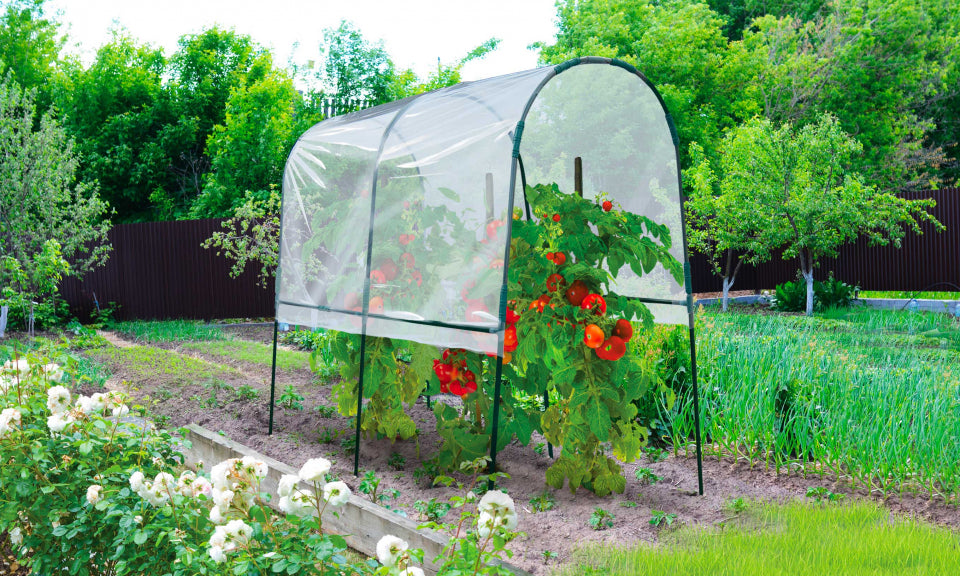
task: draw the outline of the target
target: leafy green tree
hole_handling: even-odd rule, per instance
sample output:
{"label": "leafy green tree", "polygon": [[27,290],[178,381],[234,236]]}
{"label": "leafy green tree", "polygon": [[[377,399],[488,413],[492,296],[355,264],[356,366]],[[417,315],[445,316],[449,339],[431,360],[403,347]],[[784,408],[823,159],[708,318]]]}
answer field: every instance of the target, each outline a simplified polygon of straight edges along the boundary
{"label": "leafy green tree", "polygon": [[274,276],[278,265],[281,195],[275,187],[270,189],[265,197],[257,197],[248,192],[242,204],[235,208],[230,218],[222,224],[223,230],[216,232],[201,245],[206,249],[215,248],[218,256],[223,255],[234,262],[230,274],[233,278],[240,276],[249,264],[259,267],[259,283],[265,287],[270,278]]}
{"label": "leafy green tree", "polygon": [[761,202],[750,182],[742,177],[741,168],[749,162],[752,131],[738,130],[730,133],[720,145],[720,166],[715,170],[698,144],[692,143],[690,149],[692,167],[684,172],[684,180],[690,197],[684,206],[687,217],[687,240],[691,249],[702,254],[707,258],[716,274],[722,278],[722,310],[728,311],[729,293],[743,264],[756,265],[770,259],[776,240],[770,221],[770,212]]}
{"label": "leafy green tree", "polygon": [[[0,285],[17,284],[20,292],[38,294],[44,291],[46,274],[40,273],[43,269],[60,270],[58,266],[49,263],[64,260],[72,262],[68,275],[79,276],[105,260],[110,248],[105,239],[111,222],[107,219],[108,206],[98,195],[95,186],[75,182],[78,161],[73,142],[49,111],[37,115],[35,91],[24,91],[9,74],[0,84],[0,212],[0,252],[7,260],[0,272]],[[50,246],[49,241],[55,241],[60,246]]]}
{"label": "leafy green tree", "polygon": [[167,63],[160,49],[138,44],[124,29],[113,29],[111,41],[100,47],[93,63],[85,68],[75,61],[68,64],[57,85],[55,101],[62,114],[64,127],[76,141],[81,158],[80,179],[99,182],[100,194],[115,209],[119,221],[138,221],[151,219],[150,193],[165,184],[168,161],[149,152],[165,122],[172,120],[163,113],[162,101],[164,97],[163,78]]}
{"label": "leafy green tree", "polygon": [[271,187],[280,184],[286,159],[297,137],[316,119],[308,115],[296,117],[297,103],[300,98],[290,78],[283,71],[273,70],[248,86],[236,86],[226,104],[225,124],[215,126],[207,144],[207,153],[211,159],[211,170],[206,174],[203,192],[193,203],[190,214],[195,217],[227,217],[244,202],[245,193],[252,192],[255,198],[263,200],[269,196]]}
{"label": "leafy green tree", "polygon": [[835,256],[841,246],[862,236],[875,244],[899,244],[907,229],[921,233],[918,221],[928,221],[943,229],[927,210],[935,203],[931,200],[907,200],[868,184],[853,168],[857,156],[862,153],[862,145],[843,131],[835,117],[825,113],[815,122],[798,129],[787,123],[778,128],[767,119],[755,119],[730,132],[724,142],[724,152],[732,157],[724,175],[731,189],[752,190],[756,198],[753,209],[763,211],[762,222],[769,227],[770,250],[782,248],[784,259],[797,258],[807,287],[806,314],[812,316],[814,269],[823,258]]}
{"label": "leafy green tree", "polygon": [[683,167],[690,166],[686,153],[690,142],[698,142],[709,158],[715,159],[717,145],[724,130],[760,112],[762,97],[751,80],[756,74],[756,63],[746,59],[728,60],[728,43],[723,33],[724,20],[705,3],[683,0],[656,2],[652,0],[566,0],[558,3],[558,33],[554,45],[536,44],[543,64],[558,64],[573,57],[590,55],[619,58],[633,65],[656,85],[676,123],[680,140]]}
{"label": "leafy green tree", "polygon": [[27,89],[36,88],[38,92],[37,98],[38,110],[45,110],[50,102],[49,86],[51,78],[55,73],[65,39],[59,32],[59,23],[54,19],[48,18],[44,9],[45,0],[4,0],[0,5],[4,11],[0,17],[0,75],[5,76],[9,73],[21,86]]}
{"label": "leafy green tree", "polygon": [[180,39],[178,51],[171,57],[167,73],[172,77],[165,87],[159,113],[170,120],[165,122],[146,152],[149,160],[165,166],[166,182],[152,192],[151,199],[156,206],[157,215],[165,217],[188,217],[191,204],[202,192],[206,174],[210,168],[210,159],[206,152],[207,142],[215,126],[224,124],[227,104],[233,89],[258,82],[272,69],[272,62],[268,52],[254,43],[251,37],[215,27],[197,34],[184,36]]}

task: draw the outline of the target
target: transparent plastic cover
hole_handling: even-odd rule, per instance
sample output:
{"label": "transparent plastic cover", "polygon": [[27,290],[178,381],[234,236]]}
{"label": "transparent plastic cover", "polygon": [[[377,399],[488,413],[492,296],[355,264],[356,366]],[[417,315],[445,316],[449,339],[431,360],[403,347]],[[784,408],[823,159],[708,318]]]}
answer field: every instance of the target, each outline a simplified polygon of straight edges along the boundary
{"label": "transparent plastic cover", "polygon": [[[528,185],[556,182],[566,191],[573,191],[573,157],[582,157],[585,198],[604,191],[626,209],[669,226],[673,240],[671,252],[682,263],[683,252],[676,151],[660,99],[641,77],[623,68],[596,60],[558,72],[545,68],[455,86],[321,122],[305,133],[291,152],[284,175],[277,318],[280,322],[361,333],[363,312],[368,312],[366,334],[498,354],[502,284],[488,280],[504,267],[511,206],[523,206],[523,188],[514,153],[519,121],[526,120],[518,143]],[[639,278],[628,267],[613,272],[615,290],[622,295],[680,302],[685,296],[682,286],[661,268]],[[659,322],[685,322],[685,306],[649,305]],[[370,285],[366,300],[363,283],[369,275]]]}

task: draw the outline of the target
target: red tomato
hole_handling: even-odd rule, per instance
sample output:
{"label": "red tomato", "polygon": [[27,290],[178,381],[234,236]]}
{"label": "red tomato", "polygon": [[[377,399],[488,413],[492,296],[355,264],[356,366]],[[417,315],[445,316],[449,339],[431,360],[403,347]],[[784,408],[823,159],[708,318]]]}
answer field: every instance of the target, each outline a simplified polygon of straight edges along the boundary
{"label": "red tomato", "polygon": [[562,217],[558,214],[554,214],[553,219],[554,222],[560,222],[561,218]]}
{"label": "red tomato", "polygon": [[583,341],[586,346],[590,348],[598,348],[603,344],[605,337],[602,329],[595,324],[591,324],[585,327],[585,335]]}
{"label": "red tomato", "polygon": [[375,284],[381,284],[385,282],[386,278],[384,273],[378,269],[371,271],[370,276],[371,281]]}
{"label": "red tomato", "polygon": [[555,257],[555,254],[551,252],[546,254],[546,258],[551,261],[553,261]]}
{"label": "red tomato", "polygon": [[384,302],[382,297],[377,296],[370,299],[369,306],[369,312],[373,314],[382,314],[384,310]]}
{"label": "red tomato", "polygon": [[608,212],[612,209],[613,205],[611,201],[604,201],[602,204],[602,209],[607,212]]}
{"label": "red tomato", "polygon": [[468,382],[475,381],[476,379],[475,375],[472,371],[468,370],[464,370],[462,374],[463,380],[464,382]]}
{"label": "red tomato", "polygon": [[504,355],[503,356],[503,363],[505,364],[509,363],[512,359],[512,355],[509,351],[505,351]]}
{"label": "red tomato", "polygon": [[506,320],[507,324],[515,324],[519,320],[520,316],[515,312],[511,309],[508,308],[506,312]]}
{"label": "red tomato", "polygon": [[415,265],[415,257],[408,252],[405,252],[400,255],[400,261],[408,268],[413,268]]}
{"label": "red tomato", "polygon": [[494,260],[490,263],[488,267],[491,269],[502,269],[503,267],[504,262],[502,258],[499,258]]}
{"label": "red tomato", "polygon": [[598,294],[588,294],[581,302],[580,307],[585,310],[591,310],[600,315],[604,315],[607,308],[604,298]]}
{"label": "red tomato", "polygon": [[443,363],[435,359],[434,364],[434,370],[438,378],[442,385],[448,384],[452,379],[453,366],[449,364]]}
{"label": "red tomato", "polygon": [[455,380],[449,383],[449,389],[450,393],[460,396],[464,396],[465,394],[460,382]]}
{"label": "red tomato", "polygon": [[581,280],[575,280],[566,291],[566,296],[569,303],[574,306],[579,306],[587,295],[588,293],[588,288]]}
{"label": "red tomato", "polygon": [[504,351],[507,352],[512,352],[516,350],[518,346],[518,343],[515,343],[511,346],[504,346]]}
{"label": "red tomato", "polygon": [[613,335],[614,335],[620,338],[625,342],[629,342],[633,335],[633,328],[631,323],[625,319],[618,319],[613,330]]}
{"label": "red tomato", "polygon": [[462,396],[468,395],[477,391],[478,387],[476,381],[471,379],[463,383],[461,387],[463,392]]}
{"label": "red tomato", "polygon": [[405,234],[399,236],[399,242],[402,246],[406,246],[417,237],[413,234]]}
{"label": "red tomato", "polygon": [[360,307],[360,294],[356,292],[350,292],[345,295],[344,302],[344,307],[348,309],[352,309]]}
{"label": "red tomato", "polygon": [[556,265],[562,265],[566,262],[566,258],[565,254],[561,252],[556,252],[554,256],[553,260]]}
{"label": "red tomato", "polygon": [[532,301],[528,309],[532,310],[535,309],[539,312],[543,312],[544,307],[546,303],[540,299],[536,300]]}
{"label": "red tomato", "polygon": [[515,346],[518,342],[516,330],[515,326],[510,326],[505,330],[504,335],[504,344],[505,348]]}
{"label": "red tomato", "polygon": [[616,336],[612,336],[604,341],[600,347],[596,349],[597,356],[605,360],[614,361],[618,360],[624,356],[626,352],[626,344],[622,339]]}
{"label": "red tomato", "polygon": [[549,276],[546,284],[549,292],[555,292],[559,288],[563,286],[566,282],[562,275],[554,273]]}
{"label": "red tomato", "polygon": [[416,283],[418,287],[422,285],[422,278],[421,274],[419,270],[414,270],[412,274],[411,275],[412,278]]}
{"label": "red tomato", "polygon": [[499,227],[504,225],[504,222],[500,220],[493,220],[486,225],[486,233],[487,237],[492,239],[497,235],[497,231]]}
{"label": "red tomato", "polygon": [[382,261],[379,266],[379,269],[383,274],[386,281],[391,281],[395,279],[397,275],[398,271],[398,266],[389,258]]}

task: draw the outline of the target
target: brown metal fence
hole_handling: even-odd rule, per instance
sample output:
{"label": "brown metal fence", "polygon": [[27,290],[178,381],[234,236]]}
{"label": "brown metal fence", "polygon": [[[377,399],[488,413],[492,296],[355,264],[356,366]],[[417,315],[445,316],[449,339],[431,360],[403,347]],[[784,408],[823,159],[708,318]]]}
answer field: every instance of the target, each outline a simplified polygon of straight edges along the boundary
{"label": "brown metal fence", "polygon": [[[907,232],[899,249],[889,246],[870,246],[864,239],[841,248],[837,257],[823,260],[815,273],[815,278],[824,279],[832,271],[836,278],[866,290],[901,291],[922,291],[942,283],[960,285],[960,188],[947,188],[939,190],[905,194],[908,199],[931,198],[936,200],[936,207],[930,211],[947,229],[937,233],[931,224],[922,225],[923,235]],[[769,261],[754,268],[745,266],[738,275],[732,290],[752,290],[773,289],[776,285],[796,278],[799,265],[795,259],[786,261],[777,254]],[[698,255],[691,259],[694,292],[714,292],[721,290],[721,281],[711,271],[704,258]],[[954,291],[958,289],[943,285],[936,289]]]}
{"label": "brown metal fence", "polygon": [[256,317],[272,317],[274,313],[274,289],[272,281],[265,289],[257,285],[257,271],[250,268],[235,280],[229,277],[231,262],[224,257],[217,255],[215,249],[203,249],[200,244],[220,228],[221,219],[127,224],[115,226],[108,234],[113,250],[106,265],[87,274],[82,281],[68,279],[61,285],[61,294],[70,305],[72,313],[84,321],[95,308],[94,298],[104,307],[111,302],[119,304],[118,319],[157,319],[180,318],[203,319]]}
{"label": "brown metal fence", "polygon": [[[103,306],[112,301],[120,304],[119,319],[193,318],[197,319],[272,317],[274,313],[274,282],[263,288],[257,286],[257,270],[250,269],[237,279],[229,278],[230,261],[201,247],[201,243],[220,227],[220,219],[117,225],[110,233],[113,252],[106,265],[90,273],[81,282],[70,278],[61,285],[61,292],[78,318],[87,319],[94,308],[94,297]],[[911,198],[932,197],[938,202],[933,215],[946,226],[946,232],[936,233],[930,225],[924,225],[924,235],[908,233],[899,249],[888,247],[870,247],[864,240],[844,247],[837,258],[824,260],[816,273],[816,278],[825,278],[831,270],[837,278],[865,289],[906,291],[923,290],[943,281],[960,285],[960,188],[912,194]],[[735,290],[771,289],[780,283],[796,278],[797,262],[775,258],[757,268],[745,267],[736,279]],[[720,283],[702,257],[694,256],[692,260],[694,292],[720,291]]]}

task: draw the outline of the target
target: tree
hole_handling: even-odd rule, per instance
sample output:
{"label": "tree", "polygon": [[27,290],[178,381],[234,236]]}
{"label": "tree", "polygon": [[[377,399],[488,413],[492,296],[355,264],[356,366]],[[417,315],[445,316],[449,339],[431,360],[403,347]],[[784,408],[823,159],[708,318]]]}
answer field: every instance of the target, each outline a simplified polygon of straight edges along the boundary
{"label": "tree", "polygon": [[725,175],[733,189],[753,190],[757,209],[764,211],[763,224],[769,226],[770,250],[782,248],[784,259],[797,258],[807,289],[806,314],[813,315],[813,271],[822,258],[835,256],[840,246],[865,235],[872,244],[899,244],[907,228],[921,234],[918,221],[927,221],[944,228],[926,211],[935,204],[932,200],[907,200],[868,184],[853,169],[855,158],[862,153],[862,145],[842,130],[837,119],[825,113],[816,122],[798,129],[787,123],[778,128],[767,119],[755,119],[732,131],[726,138],[725,145],[736,155]]}
{"label": "tree", "polygon": [[684,181],[690,196],[684,206],[687,218],[687,238],[690,248],[706,256],[716,274],[722,278],[722,310],[728,311],[729,293],[743,264],[755,265],[767,261],[776,242],[770,222],[770,211],[760,203],[761,199],[749,183],[740,178],[738,171],[747,162],[752,150],[752,131],[733,131],[720,145],[721,164],[718,176],[698,144],[692,143],[690,153],[692,167],[684,172]]}
{"label": "tree", "polygon": [[61,113],[64,127],[76,141],[81,160],[79,172],[81,180],[99,182],[100,194],[116,211],[116,219],[120,221],[138,221],[151,219],[150,194],[167,183],[167,160],[150,153],[165,122],[172,120],[163,113],[161,101],[164,97],[163,78],[167,63],[161,49],[139,44],[123,29],[113,29],[111,41],[99,48],[94,62],[86,68],[74,62],[67,64],[55,90],[55,101]]}
{"label": "tree", "polygon": [[4,11],[0,18],[0,75],[5,77],[8,73],[25,89],[38,89],[37,104],[38,110],[45,110],[50,102],[49,88],[51,79],[55,71],[65,39],[59,32],[59,23],[55,20],[47,18],[44,9],[45,0],[9,0],[2,3]]}
{"label": "tree", "polygon": [[[0,84],[0,252],[7,260],[0,272],[0,285],[18,284],[23,292],[39,293],[43,286],[45,275],[37,273],[44,267],[57,271],[62,269],[55,263],[64,260],[72,263],[66,274],[78,277],[106,259],[110,247],[105,241],[110,224],[107,204],[99,198],[95,186],[75,181],[78,161],[73,142],[49,111],[37,115],[35,91],[24,91],[9,74]],[[16,260],[14,267],[9,260]]]}
{"label": "tree", "polygon": [[223,231],[216,232],[201,245],[206,249],[215,248],[218,256],[223,255],[234,262],[230,274],[235,279],[242,274],[248,264],[259,265],[259,283],[265,287],[269,279],[275,275],[278,263],[279,245],[281,195],[275,188],[270,188],[265,198],[258,198],[247,192],[244,203],[235,209],[230,219],[222,223]]}
{"label": "tree", "polygon": [[244,202],[245,194],[252,193],[255,198],[264,200],[269,196],[271,187],[280,184],[287,156],[299,135],[318,118],[309,114],[297,116],[297,103],[300,98],[290,78],[282,71],[272,70],[252,84],[235,87],[227,103],[224,124],[215,126],[207,144],[207,153],[211,159],[211,169],[206,175],[202,194],[193,203],[190,214],[195,217],[227,217]]}

